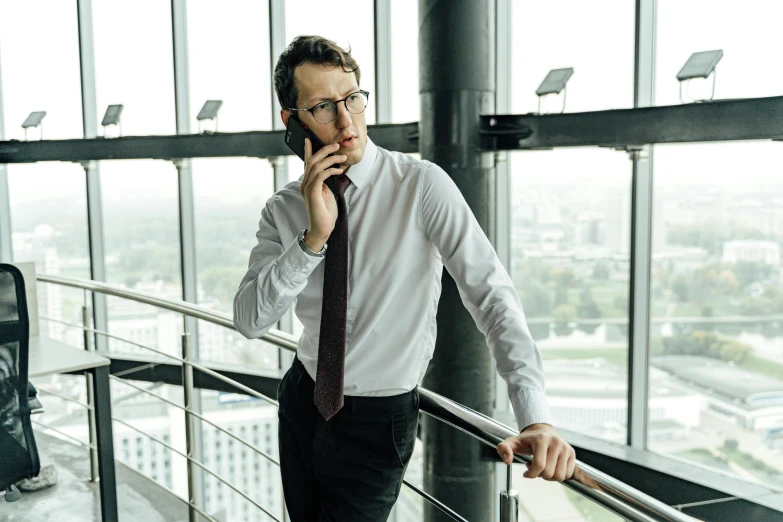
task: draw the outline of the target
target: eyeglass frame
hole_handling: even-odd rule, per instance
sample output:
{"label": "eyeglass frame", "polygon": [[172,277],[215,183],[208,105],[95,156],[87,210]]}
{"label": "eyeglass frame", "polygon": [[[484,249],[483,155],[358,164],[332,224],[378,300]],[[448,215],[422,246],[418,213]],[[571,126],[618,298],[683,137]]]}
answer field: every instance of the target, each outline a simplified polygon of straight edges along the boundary
{"label": "eyeglass frame", "polygon": [[[315,121],[320,124],[328,124],[335,120],[339,113],[339,103],[342,101],[346,109],[350,114],[362,114],[364,110],[359,113],[353,113],[347,106],[347,99],[357,93],[363,94],[366,98],[365,111],[369,100],[370,91],[361,90],[361,89],[351,93],[344,98],[339,100],[323,100],[317,103],[312,107],[308,109],[294,108],[286,108],[283,110],[288,110],[294,112],[299,112],[304,111],[309,112],[312,114]],[[313,111],[319,105],[328,101],[334,103],[337,110],[334,117],[330,121],[323,123],[317,120]]]}

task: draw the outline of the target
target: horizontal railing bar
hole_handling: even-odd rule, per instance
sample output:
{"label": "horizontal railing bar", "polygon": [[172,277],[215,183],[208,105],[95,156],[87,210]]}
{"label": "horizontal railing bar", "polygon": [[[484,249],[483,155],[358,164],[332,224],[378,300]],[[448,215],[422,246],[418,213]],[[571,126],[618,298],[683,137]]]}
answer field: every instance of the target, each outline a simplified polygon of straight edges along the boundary
{"label": "horizontal railing bar", "polygon": [[155,482],[157,486],[158,486],[185,504],[191,506],[203,516],[207,518],[211,522],[220,522],[209,515],[204,511],[197,507],[194,503],[187,501],[163,484],[147,475],[139,471],[131,466],[120,460],[115,458],[115,461],[120,464],[128,470],[131,471],[141,477],[149,480]]}
{"label": "horizontal railing bar", "polygon": [[53,431],[76,442],[79,445],[88,449],[92,449],[93,445],[85,443],[74,437],[58,429],[36,420],[31,419],[31,422],[42,427],[42,428]]}
{"label": "horizontal railing bar", "polygon": [[110,378],[114,379],[162,401],[167,403],[183,411],[188,413],[214,427],[221,432],[226,434],[240,442],[275,464],[279,466],[279,462],[265,452],[246,440],[236,435],[191,409],[177,404],[170,400],[160,396],[136,385],[131,383],[126,380],[110,375]]}
{"label": "horizontal railing bar", "polygon": [[408,487],[428,501],[442,512],[454,520],[461,522],[468,522],[468,521],[429,494],[422,489],[405,479],[402,482]]}
{"label": "horizontal railing bar", "polygon": [[118,377],[122,377],[136,372],[141,371],[159,366],[162,363],[152,363],[144,365],[135,368],[126,370],[115,373],[112,374]]}
{"label": "horizontal railing bar", "polygon": [[216,478],[242,496],[266,514],[278,522],[281,521],[265,509],[259,504],[238,488],[218,474],[194,458],[175,448],[169,444],[157,438],[146,433],[122,420],[112,417],[113,421],[118,422],[139,433],[144,435],[154,441],[155,441],[181,456],[192,462],[215,477]]}
{"label": "horizontal railing bar", "polygon": [[90,405],[84,402],[69,398],[61,394],[43,389],[43,388],[38,387],[37,390],[40,393],[57,397],[63,400],[77,404],[88,410],[93,410],[94,408]]}
{"label": "horizontal railing bar", "polygon": [[[192,366],[200,371],[229,384],[244,392],[245,394],[253,396],[265,401],[274,406],[279,407],[278,402],[238,382],[195,362],[187,362]],[[56,321],[58,322],[90,332],[116,339],[170,358],[184,364],[185,362],[183,358],[171,355],[159,350],[146,346],[115,336],[104,331],[86,327],[72,323],[67,323],[60,321]],[[131,371],[140,371],[144,368],[136,368]]]}
{"label": "horizontal railing bar", "polygon": [[[176,301],[157,297],[151,294],[123,289],[106,283],[42,274],[38,274],[37,279],[43,282],[62,285],[101,293],[113,296],[132,300],[160,308],[188,315],[236,331],[231,316],[205,308],[195,304],[182,301]],[[290,334],[276,330],[270,330],[261,339],[291,351],[296,351],[296,339]]]}
{"label": "horizontal railing bar", "polygon": [[77,324],[49,318],[45,317],[41,317],[44,319],[65,325],[83,330],[83,331],[95,333],[110,338],[118,340],[137,347],[151,351],[168,358],[183,362],[183,359],[179,357],[135,342],[115,335],[108,332]]}
{"label": "horizontal railing bar", "polygon": [[[577,469],[573,478],[563,481],[562,484],[593,500],[619,515],[633,522],[692,522],[694,519],[606,474],[586,464],[577,461]],[[519,435],[517,431],[493,419],[419,386],[420,403],[422,411],[488,445],[494,447],[508,437]],[[533,460],[529,455],[515,454],[514,460],[521,463],[527,463]]]}

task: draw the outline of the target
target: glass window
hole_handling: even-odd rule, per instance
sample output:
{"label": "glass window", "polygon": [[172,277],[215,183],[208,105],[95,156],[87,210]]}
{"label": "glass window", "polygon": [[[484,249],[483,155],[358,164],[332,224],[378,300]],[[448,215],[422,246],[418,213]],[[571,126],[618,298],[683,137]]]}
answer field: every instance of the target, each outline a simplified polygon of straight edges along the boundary
{"label": "glass window", "polygon": [[[103,201],[107,282],[123,285],[129,289],[151,293],[158,296],[176,300],[182,300],[180,260],[178,185],[177,171],[171,163],[153,160],[103,161],[100,166]],[[182,318],[180,314],[123,299],[108,297],[109,332],[142,345],[177,355],[181,354]],[[150,352],[130,346],[115,339],[110,339],[109,348],[151,357]]]}
{"label": "glass window", "polygon": [[370,104],[365,112],[367,125],[375,123],[375,110],[372,104],[375,81],[374,40],[374,11],[372,2],[355,2],[348,4],[341,2],[326,2],[322,0],[285,0],[285,33],[286,43],[290,43],[297,35],[318,35],[331,39],[346,50],[350,48],[352,55],[360,67],[361,73],[360,87],[371,92]]}
{"label": "glass window", "polygon": [[[235,132],[264,129],[271,129],[271,83],[267,2],[248,2],[240,0],[230,0],[220,3],[219,7],[209,2],[191,2],[187,4],[188,42],[189,56],[191,132],[197,132],[198,124],[195,118],[206,100],[223,100],[218,116],[219,130],[225,132]],[[203,129],[215,129],[213,122],[203,122]]]}
{"label": "glass window", "polygon": [[141,0],[129,3],[123,2],[97,1],[92,4],[98,124],[109,104],[124,104],[121,116],[123,135],[149,135],[174,134],[176,127],[175,118],[171,3],[152,0]]}
{"label": "glass window", "polygon": [[[783,52],[783,36],[777,23],[783,16],[783,4],[764,0],[749,0],[742,3],[740,8],[718,5],[708,0],[681,2],[674,0],[658,0],[657,5],[656,77],[655,97],[657,105],[674,105],[680,103],[679,84],[675,76],[693,53],[721,49],[725,53],[716,68],[715,99],[776,96],[783,94],[783,70],[770,64],[778,63]],[[686,93],[686,100],[708,98],[711,94],[713,79],[692,79]]]}
{"label": "glass window", "polygon": [[418,2],[414,0],[396,0],[390,5],[391,23],[391,91],[392,123],[403,123],[420,121],[418,38],[411,32],[411,28],[418,28]]}
{"label": "glass window", "polygon": [[520,297],[531,333],[542,353],[549,401],[557,425],[592,436],[623,444],[626,436],[628,323],[630,224],[630,181],[631,165],[625,153],[600,149],[562,149],[557,151],[517,152],[511,154],[511,275]]}
{"label": "glass window", "polygon": [[783,326],[783,294],[781,252],[783,244],[783,185],[770,182],[781,151],[775,142],[747,142],[655,146],[654,161],[655,174],[651,295],[650,356],[650,387],[648,439],[649,449],[773,487],[783,488],[783,467],[779,455],[783,442]]}
{"label": "glass window", "polygon": [[[44,162],[31,164],[8,164],[13,256],[16,262],[33,261],[38,274],[56,275],[86,279],[90,279],[90,266],[88,241],[85,175],[83,168],[77,164],[54,162]],[[39,282],[37,286],[38,293],[39,333],[78,347],[83,347],[83,335],[80,329],[63,325],[61,321],[78,325],[82,324],[83,291],[59,285]]]}
{"label": "glass window", "polygon": [[[79,138],[83,137],[77,10],[75,2],[47,2],[44,10],[39,2],[1,2],[0,7],[0,64],[2,80],[3,115],[5,124],[5,139],[24,139],[25,135],[21,125],[32,111],[46,111],[47,115],[43,121],[43,138],[48,139]],[[28,129],[28,139],[39,139],[39,130]]]}
{"label": "glass window", "polygon": [[[198,299],[200,304],[227,314],[233,314],[233,297],[247,269],[250,252],[257,242],[255,237],[262,209],[273,192],[273,172],[268,160],[244,158],[193,159],[194,199],[196,218],[196,251],[198,278]],[[240,334],[210,323],[199,321],[199,354],[201,359],[239,365],[251,364],[262,367],[277,368],[277,349],[268,344],[246,339]]]}
{"label": "glass window", "polygon": [[[545,2],[520,1],[512,3],[513,27],[525,29],[511,31],[512,86],[511,111],[515,114],[538,112],[538,99],[535,92],[550,70],[573,67],[574,72],[567,85],[566,113],[633,107],[634,77],[635,3],[622,0],[603,1],[599,10],[593,3],[574,0],[558,0]],[[542,104],[542,112],[561,112],[563,94],[548,96]]]}

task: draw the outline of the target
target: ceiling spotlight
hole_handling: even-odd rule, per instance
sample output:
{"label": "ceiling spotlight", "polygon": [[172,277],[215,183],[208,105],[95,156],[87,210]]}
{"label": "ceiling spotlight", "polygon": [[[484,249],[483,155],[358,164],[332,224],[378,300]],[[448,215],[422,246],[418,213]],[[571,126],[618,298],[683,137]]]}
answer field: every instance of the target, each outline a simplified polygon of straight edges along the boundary
{"label": "ceiling spotlight", "polygon": [[574,68],[563,68],[559,69],[551,70],[536,91],[538,98],[538,114],[541,114],[541,102],[543,97],[547,95],[563,93],[563,101],[560,113],[564,112],[566,100],[566,84],[574,72]]}
{"label": "ceiling spotlight", "polygon": [[42,120],[47,115],[46,111],[36,111],[30,113],[30,114],[23,123],[22,126],[25,132],[25,140],[27,140],[27,129],[30,128],[40,127],[40,139],[42,140],[43,136],[42,127]]}
{"label": "ceiling spotlight", "polygon": [[217,132],[218,124],[218,112],[222,104],[222,100],[207,100],[196,117],[199,125],[199,133],[201,133],[201,122],[205,120],[215,120],[215,128],[214,132]]}
{"label": "ceiling spotlight", "polygon": [[712,89],[710,97],[706,99],[694,100],[699,102],[706,101],[710,101],[714,98],[716,78],[716,65],[724,55],[722,50],[710,51],[693,53],[677,75],[680,86],[680,100],[683,104],[683,82],[686,82],[686,94],[688,82],[692,79],[697,78],[708,78],[711,74],[713,78],[712,85]]}
{"label": "ceiling spotlight", "polygon": [[104,137],[107,137],[107,127],[113,125],[117,126],[119,131],[118,137],[122,136],[122,130],[120,116],[123,109],[123,104],[117,104],[115,105],[109,105],[101,123],[103,130]]}

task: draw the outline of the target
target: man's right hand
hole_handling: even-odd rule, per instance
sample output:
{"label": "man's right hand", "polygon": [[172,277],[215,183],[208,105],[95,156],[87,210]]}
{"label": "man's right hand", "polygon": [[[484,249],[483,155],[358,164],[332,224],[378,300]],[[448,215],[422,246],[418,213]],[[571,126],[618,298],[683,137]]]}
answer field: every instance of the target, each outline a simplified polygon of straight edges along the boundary
{"label": "man's right hand", "polygon": [[342,174],[344,170],[337,165],[347,159],[345,155],[327,156],[339,150],[339,144],[335,143],[327,145],[312,155],[312,145],[309,139],[305,139],[305,175],[300,190],[303,196],[309,219],[308,231],[305,237],[305,242],[310,249],[316,252],[320,251],[333,231],[338,214],[336,200],[331,190],[324,182],[328,177]]}

